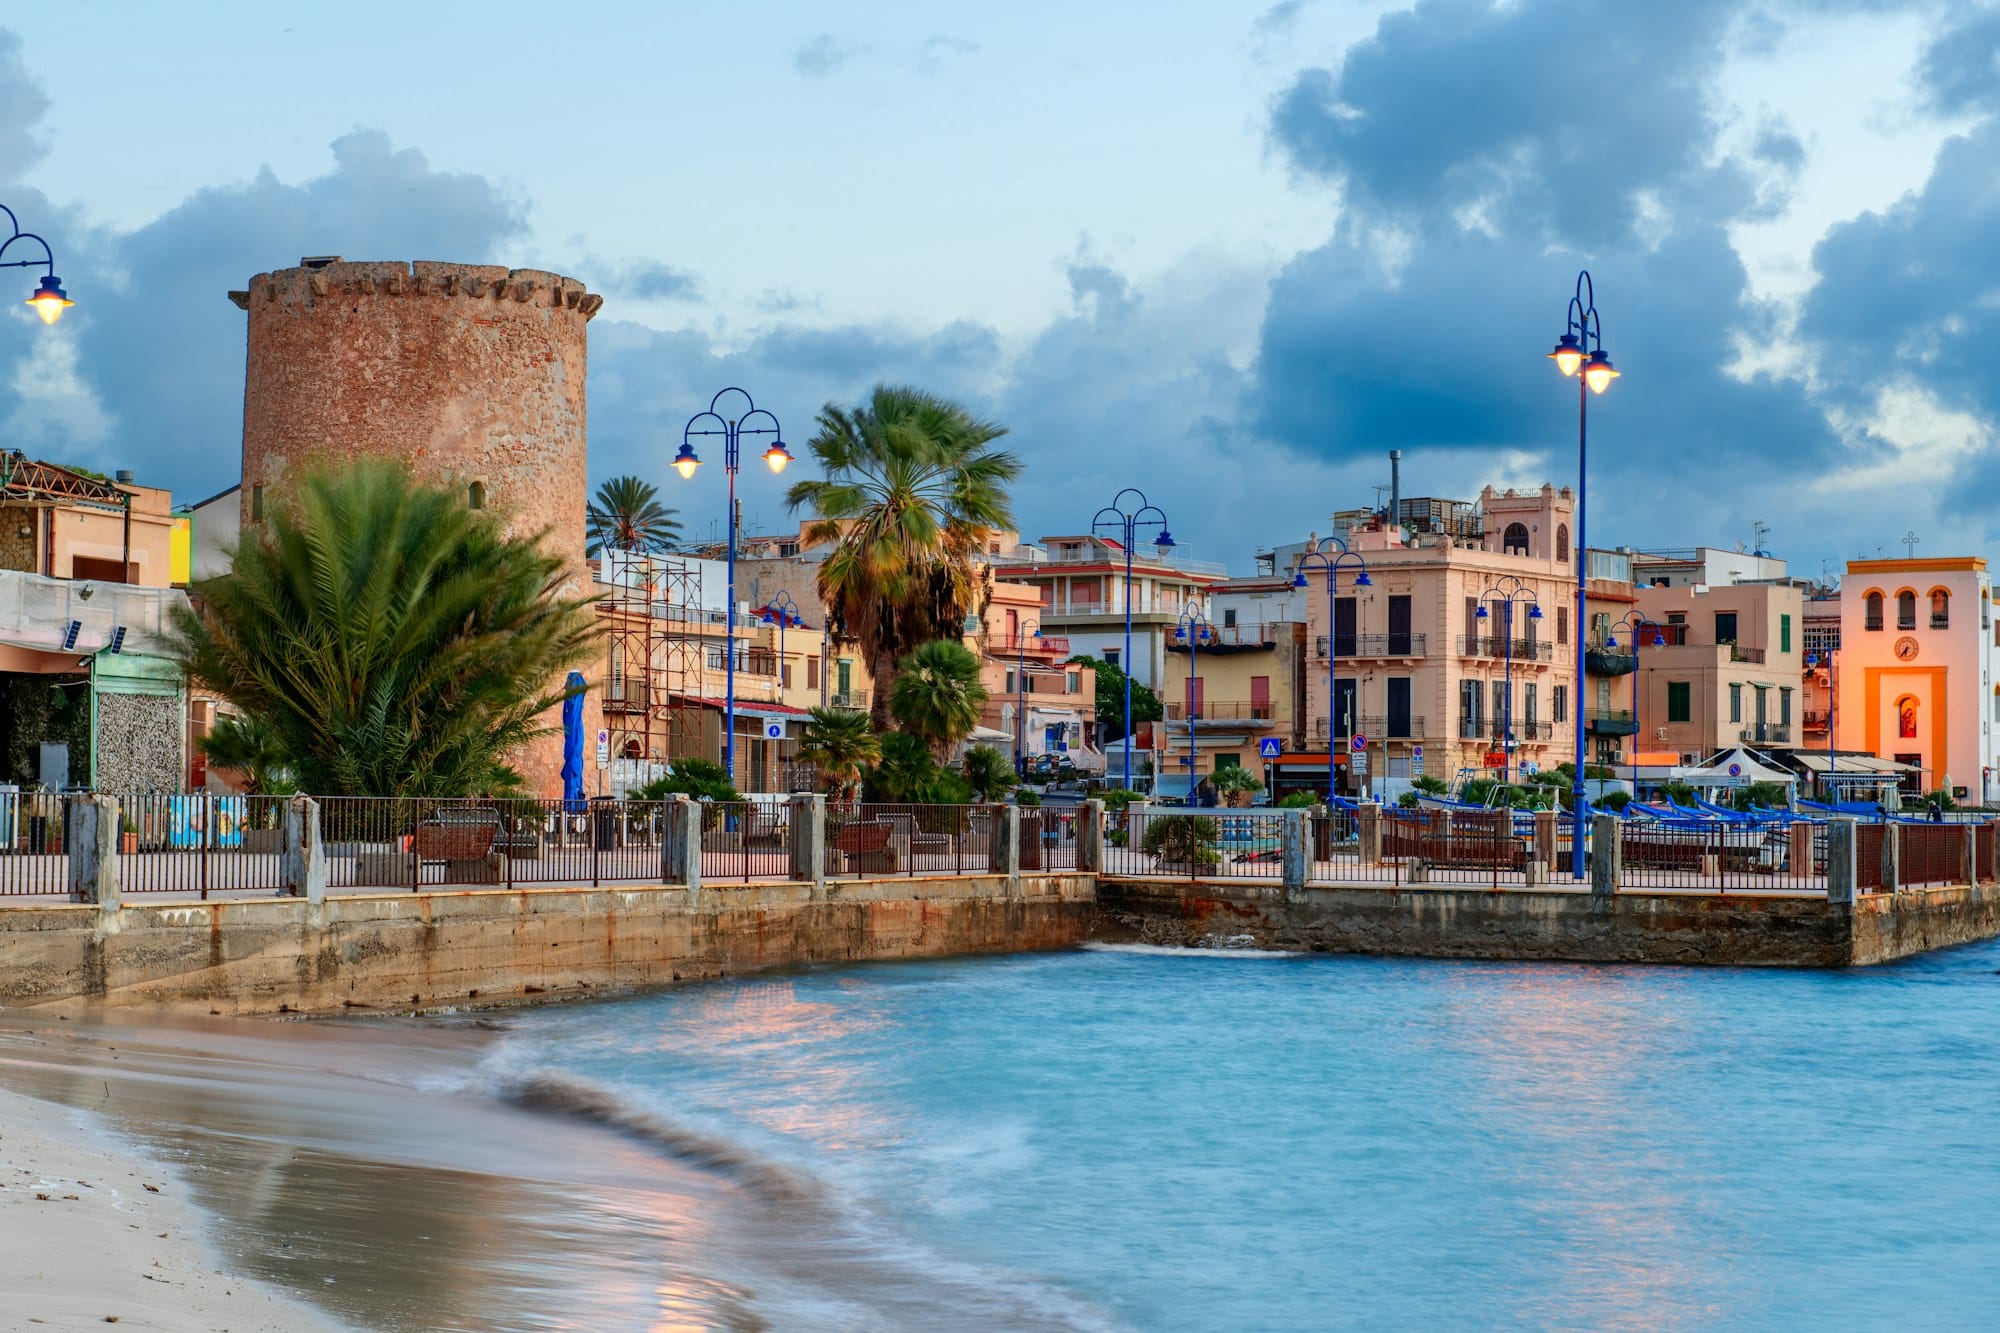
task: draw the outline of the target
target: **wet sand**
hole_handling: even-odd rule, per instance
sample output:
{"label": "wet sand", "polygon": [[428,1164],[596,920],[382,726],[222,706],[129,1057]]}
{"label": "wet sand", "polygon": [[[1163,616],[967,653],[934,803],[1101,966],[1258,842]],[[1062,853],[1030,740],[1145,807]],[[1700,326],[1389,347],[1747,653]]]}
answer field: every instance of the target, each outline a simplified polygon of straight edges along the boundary
{"label": "wet sand", "polygon": [[184,1183],[175,1172],[113,1140],[88,1114],[8,1092],[0,1092],[0,1280],[9,1328],[84,1329],[117,1326],[153,1330],[307,1333],[338,1328],[335,1322],[269,1285],[230,1275],[204,1237],[205,1218],[187,1201]]}

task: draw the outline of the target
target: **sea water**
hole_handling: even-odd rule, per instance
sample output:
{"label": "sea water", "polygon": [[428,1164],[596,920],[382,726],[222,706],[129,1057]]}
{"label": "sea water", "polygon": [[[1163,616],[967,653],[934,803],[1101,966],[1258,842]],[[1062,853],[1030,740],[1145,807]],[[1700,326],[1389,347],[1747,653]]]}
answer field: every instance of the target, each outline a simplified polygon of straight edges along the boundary
{"label": "sea water", "polygon": [[131,1029],[67,1024],[0,1032],[0,1076],[96,1110],[177,1163],[241,1270],[291,1285],[361,1327],[405,1329],[1316,1329],[1349,1327],[1990,1328],[2000,1322],[2000,943],[1875,968],[1833,972],[1464,963],[1139,948],[807,970],[481,1018]]}

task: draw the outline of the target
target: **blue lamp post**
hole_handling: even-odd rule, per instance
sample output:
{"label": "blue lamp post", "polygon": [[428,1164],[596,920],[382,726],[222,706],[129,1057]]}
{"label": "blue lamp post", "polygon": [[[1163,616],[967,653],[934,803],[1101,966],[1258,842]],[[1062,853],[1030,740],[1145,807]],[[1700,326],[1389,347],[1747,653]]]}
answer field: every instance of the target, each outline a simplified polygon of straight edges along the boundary
{"label": "blue lamp post", "polygon": [[[1505,656],[1502,717],[1503,785],[1511,785],[1514,741],[1511,719],[1513,697],[1511,685],[1511,664],[1513,653],[1513,613],[1517,603],[1526,602],[1529,607],[1527,619],[1538,622],[1543,618],[1536,593],[1514,575],[1502,575],[1484,594],[1475,615],[1476,620],[1489,620],[1488,600],[1503,605],[1501,620]],[[1579,706],[1579,731],[1581,727],[1581,710]]]}
{"label": "blue lamp post", "polygon": [[[1585,678],[1587,570],[1586,513],[1587,469],[1587,406],[1590,393],[1602,394],[1619,375],[1602,347],[1600,318],[1594,304],[1594,286],[1587,270],[1579,272],[1575,292],[1567,308],[1565,332],[1549,355],[1564,376],[1579,378],[1579,469],[1576,511],[1576,642],[1575,683],[1580,695]],[[1573,803],[1572,876],[1580,881],[1585,873],[1586,839],[1584,771],[1585,733],[1582,707],[1575,707]]]}
{"label": "blue lamp post", "polygon": [[1030,638],[1037,639],[1041,638],[1039,622],[1030,621],[1018,626],[1016,632],[1017,663],[1016,680],[1017,689],[1016,712],[1016,737],[1015,756],[1017,776],[1024,781],[1026,777],[1025,758],[1025,697],[1026,691],[1025,646]]}
{"label": "blue lamp post", "polygon": [[1190,601],[1182,611],[1173,632],[1174,642],[1186,644],[1189,650],[1189,681],[1187,710],[1188,754],[1185,762],[1189,772],[1189,798],[1192,805],[1197,754],[1197,721],[1201,712],[1198,667],[1198,647],[1215,641],[1213,627],[1198,602]]}
{"label": "blue lamp post", "polygon": [[786,664],[785,633],[788,626],[804,626],[797,603],[782,589],[776,596],[767,601],[762,616],[762,623],[775,626],[778,630],[778,673],[781,699],[785,687],[783,669]]}
{"label": "blue lamp post", "polygon": [[[735,493],[742,438],[768,436],[772,441],[761,456],[774,473],[780,473],[793,457],[780,437],[779,423],[772,413],[756,407],[750,395],[741,388],[729,387],[714,396],[709,409],[693,416],[685,427],[683,443],[671,464],[683,479],[691,479],[701,462],[692,443],[697,438],[721,436],[725,444],[725,469],[728,481],[727,606],[726,610],[724,767],[733,782],[737,779],[733,764],[735,728],[735,574],[738,521]],[[742,403],[730,403],[727,415],[722,409],[724,399],[733,393]]]}
{"label": "blue lamp post", "polygon": [[[15,214],[6,205],[0,205],[0,213],[4,213],[10,226],[10,236],[0,243],[0,268],[43,268],[44,274],[39,285],[26,301],[36,312],[45,325],[53,325],[74,302],[69,299],[53,269],[52,251],[45,240],[37,234],[22,231]],[[4,255],[18,242],[32,242],[44,250],[43,260],[24,259],[7,260]]]}
{"label": "blue lamp post", "polygon": [[[1092,535],[1121,541],[1125,555],[1123,592],[1124,612],[1124,649],[1120,664],[1125,676],[1123,696],[1123,785],[1126,790],[1132,790],[1132,718],[1131,714],[1132,652],[1132,600],[1134,548],[1139,530],[1149,528],[1157,529],[1158,535],[1152,544],[1160,551],[1171,550],[1174,545],[1164,513],[1149,502],[1143,492],[1135,488],[1126,488],[1118,493],[1111,504],[1098,512],[1092,523]],[[1136,497],[1137,505],[1129,510],[1127,497]]]}
{"label": "blue lamp post", "polygon": [[1358,588],[1372,586],[1365,561],[1358,553],[1350,552],[1342,539],[1330,536],[1317,542],[1301,556],[1295,568],[1294,587],[1302,589],[1308,587],[1306,573],[1307,567],[1324,568],[1327,602],[1328,690],[1328,732],[1327,797],[1330,810],[1337,795],[1337,633],[1336,616],[1338,577],[1341,566],[1351,560],[1356,568],[1352,586]]}
{"label": "blue lamp post", "polygon": [[1639,739],[1642,733],[1640,725],[1640,692],[1639,649],[1646,629],[1651,628],[1650,646],[1665,647],[1666,641],[1657,623],[1634,611],[1626,614],[1606,637],[1605,645],[1606,649],[1616,649],[1618,645],[1616,635],[1617,626],[1625,627],[1631,640],[1634,662],[1632,694],[1635,732],[1633,744],[1632,773],[1633,800],[1639,797],[1638,768]]}

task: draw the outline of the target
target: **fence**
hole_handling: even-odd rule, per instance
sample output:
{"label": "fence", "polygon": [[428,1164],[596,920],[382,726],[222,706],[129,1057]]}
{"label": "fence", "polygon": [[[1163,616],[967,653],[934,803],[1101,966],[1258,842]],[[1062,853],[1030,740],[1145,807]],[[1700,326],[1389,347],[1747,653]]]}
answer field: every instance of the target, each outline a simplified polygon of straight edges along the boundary
{"label": "fence", "polygon": [[1276,812],[1205,811],[1201,813],[1130,810],[1106,832],[1105,873],[1139,877],[1203,879],[1230,878],[1282,878],[1286,815]]}
{"label": "fence", "polygon": [[1629,825],[1622,829],[1622,884],[1634,888],[1668,888],[1696,886],[1721,892],[1769,890],[1825,890],[1826,884],[1827,826],[1806,821],[1774,821],[1755,825],[1707,824],[1681,827]]}
{"label": "fence", "polygon": [[[122,891],[129,893],[187,892],[206,898],[211,891],[239,890],[276,891],[285,888],[283,798],[197,794],[132,794],[120,797],[120,830],[114,845]],[[61,895],[69,892],[72,816],[78,797],[69,794],[0,792],[0,896]]]}
{"label": "fence", "polygon": [[321,833],[327,856],[329,887],[401,889],[454,886],[602,883],[608,881],[677,882],[682,861],[673,854],[668,803],[601,799],[582,802],[529,799],[467,799],[332,797],[320,800]]}

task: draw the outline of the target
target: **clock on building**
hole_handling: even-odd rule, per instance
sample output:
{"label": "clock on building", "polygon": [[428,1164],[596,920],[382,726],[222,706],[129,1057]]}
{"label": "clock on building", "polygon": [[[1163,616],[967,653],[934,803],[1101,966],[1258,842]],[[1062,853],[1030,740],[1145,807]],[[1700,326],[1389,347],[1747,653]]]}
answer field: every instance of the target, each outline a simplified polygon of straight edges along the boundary
{"label": "clock on building", "polygon": [[1913,637],[1905,636],[1897,640],[1894,646],[1895,655],[1899,660],[1908,661],[1914,660],[1918,654],[1919,648],[1918,640]]}

